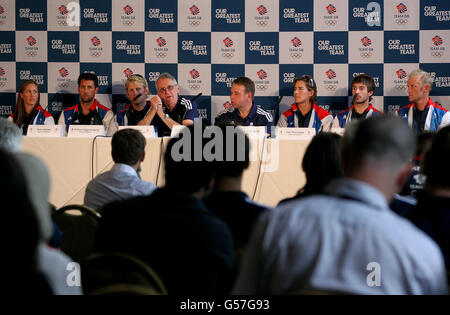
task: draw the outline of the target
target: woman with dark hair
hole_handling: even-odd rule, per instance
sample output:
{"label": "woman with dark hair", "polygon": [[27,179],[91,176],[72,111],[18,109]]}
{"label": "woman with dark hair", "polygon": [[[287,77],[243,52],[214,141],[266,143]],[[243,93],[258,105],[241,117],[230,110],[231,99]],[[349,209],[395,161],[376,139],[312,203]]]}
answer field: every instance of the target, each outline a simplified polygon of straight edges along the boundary
{"label": "woman with dark hair", "polygon": [[14,113],[10,115],[9,120],[12,121],[21,128],[23,135],[27,134],[29,124],[30,125],[54,125],[55,123],[54,119],[50,113],[42,108],[40,104],[40,95],[37,82],[30,80],[25,80],[20,86]]}
{"label": "woman with dark hair", "polygon": [[333,116],[326,110],[316,105],[317,99],[317,86],[315,81],[308,75],[305,75],[294,79],[293,84],[293,94],[295,101],[291,106],[291,108],[284,112],[280,117],[277,124],[278,127],[313,128],[318,132],[323,131],[330,131],[333,121]]}
{"label": "woman with dark hair", "polygon": [[13,238],[10,229],[1,229],[3,242],[2,247],[4,255],[2,260],[5,266],[5,271],[2,283],[8,295],[38,294],[40,295],[53,294],[44,276],[38,271],[37,252],[40,230],[38,220],[33,209],[33,205],[28,194],[27,185],[24,174],[20,165],[14,156],[4,151],[0,151],[0,164],[3,168],[3,173],[0,179],[0,198],[4,203],[2,207],[2,218],[3,222],[11,226],[20,227],[20,238]]}
{"label": "woman with dark hair", "polygon": [[327,185],[333,180],[342,176],[341,153],[341,136],[334,133],[323,132],[316,135],[309,144],[305,152],[302,162],[302,168],[306,176],[306,184],[294,197],[282,200],[280,204],[293,199],[321,193],[325,187]]}

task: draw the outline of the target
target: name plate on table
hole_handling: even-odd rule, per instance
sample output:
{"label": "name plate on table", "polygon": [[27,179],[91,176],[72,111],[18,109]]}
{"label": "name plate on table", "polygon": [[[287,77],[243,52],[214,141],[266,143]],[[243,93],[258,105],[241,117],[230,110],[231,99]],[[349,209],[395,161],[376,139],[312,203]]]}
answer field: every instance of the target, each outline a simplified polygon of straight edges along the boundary
{"label": "name plate on table", "polygon": [[277,127],[276,130],[276,138],[282,140],[310,140],[315,136],[316,132],[315,128],[295,128],[281,127]]}
{"label": "name plate on table", "polygon": [[64,135],[62,125],[30,125],[28,126],[27,135],[29,137],[63,137]]}
{"label": "name plate on table", "polygon": [[175,138],[173,137],[177,137],[179,133],[180,133],[182,129],[186,127],[187,126],[181,125],[174,125],[172,128],[170,137]]}
{"label": "name plate on table", "polygon": [[345,128],[331,128],[331,130],[329,130],[333,133],[339,134],[339,135],[343,136],[345,131]]}
{"label": "name plate on table", "polygon": [[241,126],[237,127],[239,128],[251,139],[262,139],[266,138],[267,134],[266,127],[264,126]]}
{"label": "name plate on table", "polygon": [[148,126],[119,126],[119,130],[126,129],[132,129],[140,131],[144,136],[146,138],[156,138],[157,136],[156,132],[155,131],[154,126],[146,125]]}
{"label": "name plate on table", "polygon": [[102,125],[69,125],[68,137],[75,138],[93,138],[96,136],[104,136],[105,134],[104,126]]}

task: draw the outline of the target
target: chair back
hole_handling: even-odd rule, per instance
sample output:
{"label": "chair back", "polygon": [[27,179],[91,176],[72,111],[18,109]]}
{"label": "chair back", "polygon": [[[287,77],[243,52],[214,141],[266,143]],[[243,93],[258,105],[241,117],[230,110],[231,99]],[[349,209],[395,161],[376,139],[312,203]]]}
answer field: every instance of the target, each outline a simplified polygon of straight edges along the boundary
{"label": "chair back", "polygon": [[72,258],[76,262],[81,263],[91,254],[93,253],[96,229],[97,231],[98,221],[101,217],[101,215],[92,209],[83,205],[77,205],[67,205],[59,209],[52,215],[52,219],[61,231],[63,233],[60,247],[62,251]]}
{"label": "chair back", "polygon": [[82,265],[82,283],[84,292],[88,294],[113,294],[124,289],[131,290],[130,292],[137,288],[146,288],[145,294],[150,294],[150,292],[155,292],[152,294],[167,294],[166,288],[160,278],[153,269],[141,260],[133,256],[122,253],[95,253],[88,257]]}

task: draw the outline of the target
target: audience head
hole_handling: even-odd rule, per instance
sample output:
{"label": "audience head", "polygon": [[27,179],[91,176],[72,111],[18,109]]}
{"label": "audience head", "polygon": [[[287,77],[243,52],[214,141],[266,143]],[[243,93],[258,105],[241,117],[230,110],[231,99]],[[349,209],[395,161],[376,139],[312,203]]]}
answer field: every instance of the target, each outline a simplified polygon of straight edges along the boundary
{"label": "audience head", "polygon": [[307,195],[321,193],[324,187],[333,180],[342,176],[341,147],[341,136],[333,133],[327,133],[323,132],[316,135],[309,144],[305,152],[302,163],[302,167],[306,177],[306,183],[301,192],[302,194]]}
{"label": "audience head", "polygon": [[145,138],[140,131],[132,129],[123,129],[114,133],[111,143],[112,149],[112,157],[114,162],[117,163],[126,164],[132,166],[138,164],[138,162],[143,161],[145,154],[146,139]]}
{"label": "audience head", "polygon": [[51,290],[43,277],[38,270],[37,255],[37,249],[40,237],[40,229],[38,221],[31,198],[28,193],[27,182],[25,179],[25,175],[19,163],[13,154],[0,150],[0,162],[4,169],[0,178],[0,199],[12,201],[4,205],[2,211],[2,218],[5,223],[19,228],[20,237],[16,239],[11,239],[11,234],[10,229],[2,229],[4,243],[2,248],[9,258],[5,260],[5,269],[7,271],[2,280],[11,294],[29,293],[38,294],[50,294]]}
{"label": "audience head", "polygon": [[316,84],[314,80],[311,76],[307,75],[303,75],[303,76],[295,78],[293,82],[293,93],[296,104],[310,103],[311,105],[317,102],[317,88]]}
{"label": "audience head", "polygon": [[183,128],[178,136],[170,140],[166,149],[164,158],[165,160],[165,173],[166,187],[171,190],[191,194],[199,192],[208,193],[213,187],[216,174],[216,162],[209,160],[203,152],[208,142],[203,137],[199,137],[194,134],[196,128],[203,134],[205,127],[202,127],[201,124],[195,123],[193,125]]}
{"label": "audience head", "polygon": [[450,126],[447,126],[438,131],[433,140],[430,149],[425,154],[421,170],[426,177],[426,183],[425,185],[427,189],[439,188],[450,189],[450,163],[449,165],[450,157]]}
{"label": "audience head", "polygon": [[20,151],[21,147],[22,139],[22,132],[18,126],[11,122],[6,118],[0,117],[0,149],[9,152],[16,152]]}
{"label": "audience head", "polygon": [[411,168],[411,160],[415,152],[416,143],[414,135],[411,129],[406,122],[397,117],[390,115],[382,115],[378,116],[373,116],[361,121],[353,121],[346,129],[342,144],[343,160],[343,169],[345,176],[367,182],[382,191],[388,200],[403,186],[409,175]]}
{"label": "audience head", "polygon": [[35,81],[31,80],[26,80],[22,82],[19,88],[14,116],[13,121],[18,125],[22,125],[24,120],[26,116],[32,112],[40,103],[40,99],[39,86]]}
{"label": "audience head", "polygon": [[428,98],[430,92],[432,88],[433,82],[434,81],[430,74],[426,72],[421,69],[416,69],[409,73],[408,80],[408,84],[407,84],[409,99],[412,102],[416,102],[425,99],[423,98]]}
{"label": "audience head", "polygon": [[417,136],[417,146],[416,155],[415,153],[416,158],[422,158],[431,146],[434,136],[435,136],[435,132],[429,131],[421,131]]}
{"label": "audience head", "polygon": [[27,182],[28,194],[36,214],[40,228],[40,239],[45,242],[49,240],[53,232],[53,226],[51,218],[51,213],[49,201],[48,201],[50,189],[50,179],[47,167],[43,161],[31,154],[19,152],[16,156],[18,162],[23,170],[26,182]]}

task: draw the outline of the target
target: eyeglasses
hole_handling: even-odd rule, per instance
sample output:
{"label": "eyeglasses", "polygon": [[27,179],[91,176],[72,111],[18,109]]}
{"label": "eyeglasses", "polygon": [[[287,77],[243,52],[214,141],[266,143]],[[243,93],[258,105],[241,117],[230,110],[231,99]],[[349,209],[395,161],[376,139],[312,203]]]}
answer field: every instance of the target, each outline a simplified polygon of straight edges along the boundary
{"label": "eyeglasses", "polygon": [[176,85],[170,85],[165,88],[160,88],[158,91],[158,93],[164,93],[168,91],[171,92],[174,90],[175,86]]}

